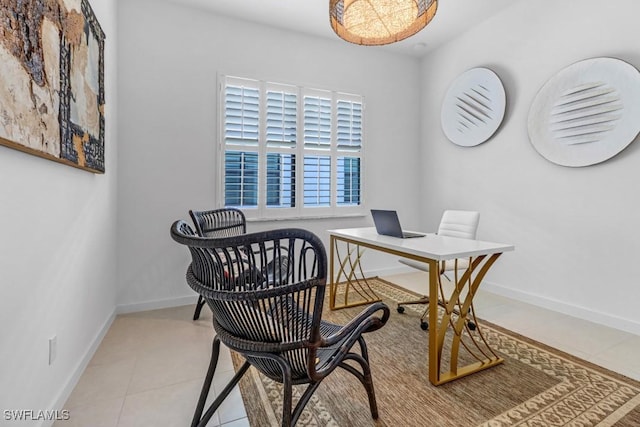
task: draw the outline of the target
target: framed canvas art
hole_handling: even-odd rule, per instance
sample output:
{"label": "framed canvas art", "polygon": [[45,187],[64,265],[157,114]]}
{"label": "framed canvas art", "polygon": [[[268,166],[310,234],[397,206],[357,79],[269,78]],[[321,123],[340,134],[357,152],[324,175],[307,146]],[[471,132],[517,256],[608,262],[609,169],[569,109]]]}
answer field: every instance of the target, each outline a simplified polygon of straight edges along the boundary
{"label": "framed canvas art", "polygon": [[99,174],[105,171],[104,157],[105,152],[104,42],[105,36],[87,0],[0,0],[0,144]]}

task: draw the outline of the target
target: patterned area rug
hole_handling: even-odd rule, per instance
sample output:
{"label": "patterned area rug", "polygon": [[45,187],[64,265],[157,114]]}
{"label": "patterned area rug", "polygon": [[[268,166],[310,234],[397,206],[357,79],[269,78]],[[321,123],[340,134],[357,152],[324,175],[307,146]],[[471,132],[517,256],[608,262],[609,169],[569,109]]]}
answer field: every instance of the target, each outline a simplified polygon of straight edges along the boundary
{"label": "patterned area rug", "polygon": [[[355,377],[339,369],[326,378],[315,393],[298,422],[297,426],[430,426],[445,427],[484,426],[488,427],[515,426],[608,426],[625,427],[640,426],[640,383],[488,323],[481,321],[482,332],[491,346],[506,361],[498,366],[437,387],[429,384],[427,371],[428,355],[427,332],[420,329],[418,320],[424,306],[408,306],[404,315],[395,312],[396,302],[414,299],[415,295],[381,280],[375,280],[372,287],[392,311],[390,320],[383,328],[366,336],[380,416],[378,420],[371,419],[365,390]],[[282,405],[280,384],[269,380],[252,368],[239,384],[251,426],[280,426]],[[325,319],[343,325],[363,307],[330,311],[326,302]],[[240,365],[242,357],[233,353],[235,367]],[[304,386],[297,386],[298,397]]]}

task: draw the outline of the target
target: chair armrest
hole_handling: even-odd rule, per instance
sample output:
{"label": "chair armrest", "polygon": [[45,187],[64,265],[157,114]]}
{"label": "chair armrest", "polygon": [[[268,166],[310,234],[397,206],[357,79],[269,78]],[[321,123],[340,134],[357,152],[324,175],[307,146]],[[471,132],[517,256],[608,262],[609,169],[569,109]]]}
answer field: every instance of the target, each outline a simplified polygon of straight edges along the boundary
{"label": "chair armrest", "polygon": [[[377,302],[368,307],[360,313],[348,323],[335,333],[323,339],[320,347],[328,347],[339,342],[355,332],[359,335],[363,333],[371,332],[379,329],[386,324],[390,315],[390,310],[388,306],[381,302]],[[373,315],[378,311],[382,312],[381,317]]]}

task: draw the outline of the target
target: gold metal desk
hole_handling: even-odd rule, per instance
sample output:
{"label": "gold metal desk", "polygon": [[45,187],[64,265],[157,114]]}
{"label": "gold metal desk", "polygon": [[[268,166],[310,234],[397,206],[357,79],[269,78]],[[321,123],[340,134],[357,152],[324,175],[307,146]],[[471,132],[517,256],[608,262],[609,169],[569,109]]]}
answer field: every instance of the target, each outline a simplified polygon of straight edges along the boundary
{"label": "gold metal desk", "polygon": [[[467,343],[462,339],[463,331],[468,331],[467,316],[473,307],[473,298],[487,272],[502,253],[514,250],[514,245],[450,237],[429,234],[424,237],[404,239],[387,236],[378,235],[374,227],[329,230],[330,242],[330,309],[334,310],[379,301],[379,297],[367,282],[360,264],[364,247],[429,264],[429,298],[433,303],[429,304],[429,379],[432,384],[439,385],[499,364],[504,361],[488,345],[479,327],[474,334],[467,334]],[[439,276],[439,262],[452,259],[463,258],[471,259],[470,266],[456,281],[450,295],[444,295]],[[459,351],[461,346],[466,348],[470,345],[476,345],[474,351],[469,351],[477,361],[458,368]],[[449,350],[448,371],[442,372],[445,337],[449,329],[452,333]],[[344,287],[344,302],[337,304],[338,289]],[[434,301],[443,301],[444,312],[441,319],[438,312],[439,305]],[[347,251],[344,257],[340,257],[340,243],[346,245]],[[359,297],[354,303],[349,300],[349,294]],[[336,258],[340,259],[339,267],[336,269]],[[345,282],[339,281],[343,275]]]}

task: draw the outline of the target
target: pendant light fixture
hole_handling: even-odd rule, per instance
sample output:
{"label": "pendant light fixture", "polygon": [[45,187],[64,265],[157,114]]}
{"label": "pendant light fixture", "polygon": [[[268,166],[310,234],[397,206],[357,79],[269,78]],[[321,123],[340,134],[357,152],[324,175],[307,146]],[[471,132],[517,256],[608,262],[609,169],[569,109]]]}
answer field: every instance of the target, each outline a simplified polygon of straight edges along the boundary
{"label": "pendant light fixture", "polygon": [[330,20],[332,28],[339,37],[349,42],[361,45],[382,45],[397,42],[415,34],[426,26],[433,18],[437,9],[437,0],[330,0]]}

